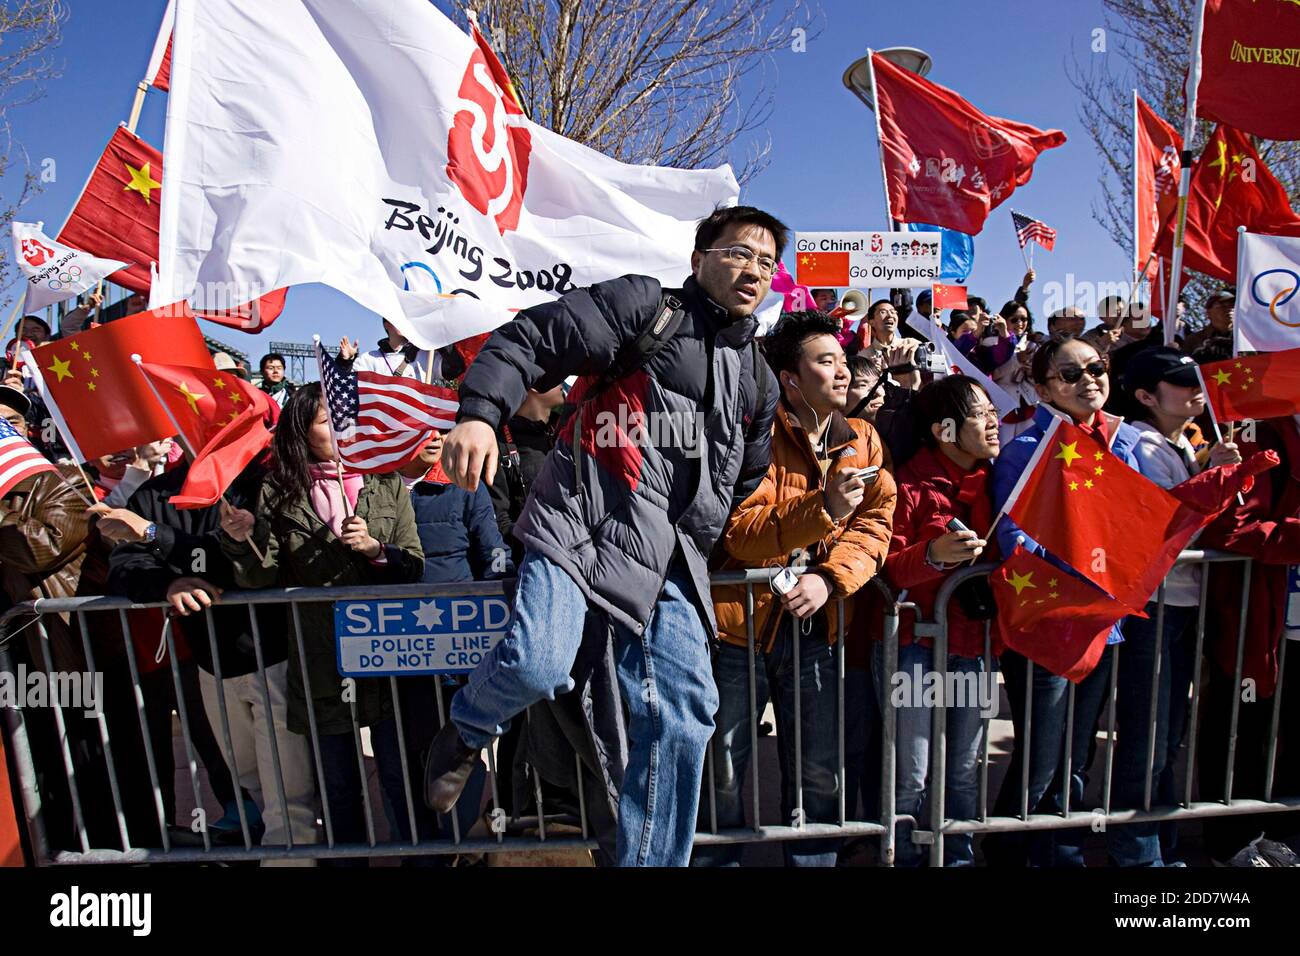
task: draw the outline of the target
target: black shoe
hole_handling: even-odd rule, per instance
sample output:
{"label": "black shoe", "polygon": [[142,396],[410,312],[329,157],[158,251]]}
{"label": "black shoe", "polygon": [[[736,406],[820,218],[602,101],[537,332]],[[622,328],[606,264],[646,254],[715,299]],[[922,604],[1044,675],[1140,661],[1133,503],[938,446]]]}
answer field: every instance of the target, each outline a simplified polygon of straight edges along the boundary
{"label": "black shoe", "polygon": [[481,750],[469,747],[461,738],[454,724],[449,721],[440,730],[431,743],[425,763],[424,798],[426,805],[435,812],[444,813],[450,811],[459,798],[478,760]]}

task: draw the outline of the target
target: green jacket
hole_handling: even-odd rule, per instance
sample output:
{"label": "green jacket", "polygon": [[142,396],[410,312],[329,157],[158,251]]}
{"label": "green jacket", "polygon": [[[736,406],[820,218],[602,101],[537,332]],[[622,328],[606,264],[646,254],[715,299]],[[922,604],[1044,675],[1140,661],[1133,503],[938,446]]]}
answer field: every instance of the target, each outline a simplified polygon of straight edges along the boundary
{"label": "green jacket", "polygon": [[[421,580],[424,560],[409,494],[397,474],[365,475],[355,513],[366,520],[370,535],[383,544],[387,563],[377,564],[347,548],[313,510],[307,498],[291,501],[272,514],[268,501],[276,495],[273,478],[264,483],[259,500],[254,539],[266,558],[259,563],[248,544],[223,536],[223,548],[235,564],[235,578],[240,588],[332,587],[408,583]],[[327,603],[298,604],[301,630],[302,655],[292,633],[288,642],[288,729],[305,736],[309,732],[303,660],[312,695],[318,732],[327,735],[352,732],[351,703],[343,698],[342,679],[338,672],[332,605]],[[382,678],[355,679],[355,700],[358,725],[369,726],[393,714],[388,680]]]}

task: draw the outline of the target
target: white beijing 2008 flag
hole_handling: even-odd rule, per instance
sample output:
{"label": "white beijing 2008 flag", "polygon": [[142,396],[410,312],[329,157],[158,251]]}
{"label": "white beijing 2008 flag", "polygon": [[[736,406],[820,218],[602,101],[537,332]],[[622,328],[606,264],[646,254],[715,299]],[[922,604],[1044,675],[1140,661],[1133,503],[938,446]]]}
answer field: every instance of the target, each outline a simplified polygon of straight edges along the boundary
{"label": "white beijing 2008 flag", "polygon": [[14,248],[14,261],[25,281],[24,312],[33,312],[91,289],[107,276],[127,266],[124,262],[97,257],[50,239],[43,232],[43,223],[23,223],[15,220],[11,223]]}
{"label": "white beijing 2008 flag", "polygon": [[1300,348],[1300,238],[1242,233],[1238,237],[1238,279],[1234,320],[1235,352],[1269,352]]}
{"label": "white beijing 2008 flag", "polygon": [[588,284],[629,273],[647,274],[676,287],[688,274],[695,221],[720,204],[734,203],[739,189],[730,168],[684,170],[623,164],[533,124],[517,108],[496,58],[424,0],[178,0],[165,147],[168,183],[162,198],[159,274],[151,302],[171,302],[218,283],[252,297],[283,286],[316,282],[333,286],[391,321],[423,347],[436,347],[495,327],[520,309]]}

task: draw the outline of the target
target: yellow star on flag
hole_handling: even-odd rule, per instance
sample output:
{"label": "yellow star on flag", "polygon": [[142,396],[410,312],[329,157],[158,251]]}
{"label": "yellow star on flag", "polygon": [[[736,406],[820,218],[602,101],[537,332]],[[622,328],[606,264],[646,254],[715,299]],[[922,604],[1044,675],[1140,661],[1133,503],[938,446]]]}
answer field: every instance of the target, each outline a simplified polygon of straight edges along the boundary
{"label": "yellow star on flag", "polygon": [[213,388],[224,389],[227,387],[225,382],[221,378],[217,378],[213,383]]}
{"label": "yellow star on flag", "polygon": [[1083,457],[1077,450],[1078,441],[1067,444],[1061,442],[1057,442],[1061,450],[1055,457],[1055,459],[1064,460],[1067,468],[1077,459]]}
{"label": "yellow star on flag", "polygon": [[186,382],[182,382],[176,390],[181,393],[195,414],[199,414],[197,403],[198,400],[206,396],[201,393],[194,393],[190,391]]}
{"label": "yellow star on flag", "polygon": [[1084,484],[1085,488],[1090,489],[1094,487],[1094,484],[1092,480],[1085,480]]}
{"label": "yellow star on flag", "polygon": [[1079,488],[1079,483],[1076,481],[1072,481],[1069,486],[1071,491],[1077,491]]}
{"label": "yellow star on flag", "polygon": [[82,356],[88,361],[92,359],[91,353],[87,352],[82,352]]}
{"label": "yellow star on flag", "polygon": [[1230,383],[1231,379],[1231,374],[1223,370],[1220,370],[1213,374],[1217,384],[1221,386]]}
{"label": "yellow star on flag", "polygon": [[230,401],[235,404],[239,404],[244,400],[242,395],[238,391],[232,390],[229,394]]}
{"label": "yellow star on flag", "polygon": [[1021,574],[1013,571],[1009,580],[1010,585],[1016,590],[1017,595],[1027,588],[1037,588],[1031,581],[1033,572]]}
{"label": "yellow star on flag", "polygon": [[1049,595],[1050,598],[1055,599],[1059,598],[1059,593],[1057,592],[1051,592]]}
{"label": "yellow star on flag", "polygon": [[96,378],[99,377],[99,370],[93,367],[90,371],[92,378]]}
{"label": "yellow star on flag", "polygon": [[138,192],[144,199],[147,204],[151,202],[151,193],[153,189],[161,187],[161,183],[151,177],[150,163],[145,163],[138,169],[132,167],[128,164],[124,163],[131,180],[123,189]]}
{"label": "yellow star on flag", "polygon": [[96,390],[97,386],[95,382],[92,381],[87,383],[88,390],[92,391]]}
{"label": "yellow star on flag", "polygon": [[1103,467],[1098,465],[1094,470],[1094,472],[1097,476],[1101,476],[1104,472]]}
{"label": "yellow star on flag", "polygon": [[74,341],[69,343],[70,347],[73,351],[79,351],[80,348],[78,344]]}
{"label": "yellow star on flag", "polygon": [[1055,578],[1053,578],[1048,581],[1049,588],[1055,589],[1058,584],[1058,580]]}
{"label": "yellow star on flag", "polygon": [[73,377],[70,368],[70,362],[67,360],[62,360],[53,356],[53,364],[46,369],[56,374],[57,378],[56,382],[61,382],[64,378]]}

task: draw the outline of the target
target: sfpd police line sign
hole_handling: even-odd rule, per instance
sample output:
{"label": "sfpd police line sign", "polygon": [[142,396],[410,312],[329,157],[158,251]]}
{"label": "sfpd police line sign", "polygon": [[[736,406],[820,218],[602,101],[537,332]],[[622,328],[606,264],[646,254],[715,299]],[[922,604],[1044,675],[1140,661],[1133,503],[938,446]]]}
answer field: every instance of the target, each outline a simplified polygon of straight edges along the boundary
{"label": "sfpd police line sign", "polygon": [[344,677],[405,676],[462,673],[472,670],[504,635],[510,616],[510,606],[503,596],[464,596],[452,598],[346,601],[335,602],[334,613],[338,672]]}

